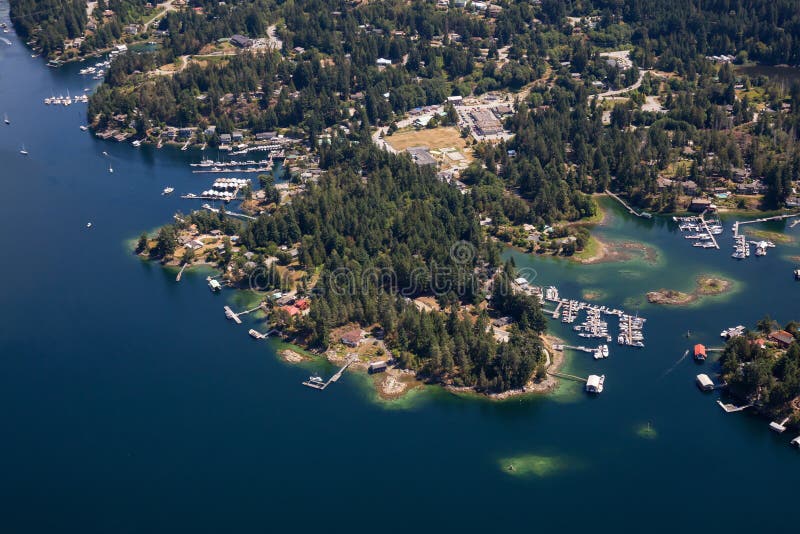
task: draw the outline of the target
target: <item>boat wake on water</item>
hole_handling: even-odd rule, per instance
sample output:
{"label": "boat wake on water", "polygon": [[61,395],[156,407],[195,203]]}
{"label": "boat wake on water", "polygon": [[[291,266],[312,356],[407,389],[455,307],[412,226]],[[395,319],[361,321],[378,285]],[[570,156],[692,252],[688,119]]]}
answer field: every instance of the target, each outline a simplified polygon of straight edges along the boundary
{"label": "boat wake on water", "polygon": [[683,356],[668,369],[659,377],[659,380],[664,378],[665,377],[670,373],[689,355],[690,351],[688,349],[684,352]]}

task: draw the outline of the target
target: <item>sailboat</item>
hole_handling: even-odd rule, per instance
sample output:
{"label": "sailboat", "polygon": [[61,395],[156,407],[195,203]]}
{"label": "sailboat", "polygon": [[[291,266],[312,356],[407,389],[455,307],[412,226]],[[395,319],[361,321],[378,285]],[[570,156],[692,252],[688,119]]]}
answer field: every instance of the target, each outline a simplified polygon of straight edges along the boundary
{"label": "sailboat", "polygon": [[113,173],[114,171],[111,165],[109,165],[108,173],[109,171],[109,173]]}
{"label": "sailboat", "polygon": [[29,154],[27,150],[25,148],[24,144],[23,144],[19,152],[22,155],[27,155]]}
{"label": "sailboat", "polygon": [[4,114],[4,122],[6,125],[10,125],[10,120],[8,118],[7,114]]}

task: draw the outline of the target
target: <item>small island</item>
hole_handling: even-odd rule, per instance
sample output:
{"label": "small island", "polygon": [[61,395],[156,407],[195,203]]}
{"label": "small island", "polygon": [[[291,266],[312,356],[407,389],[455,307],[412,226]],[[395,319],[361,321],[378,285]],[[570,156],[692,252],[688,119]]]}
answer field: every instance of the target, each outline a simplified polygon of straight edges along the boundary
{"label": "small island", "polygon": [[697,276],[695,289],[690,293],[669,289],[661,289],[647,293],[647,298],[648,302],[656,304],[674,306],[686,305],[694,302],[705,296],[710,296],[722,294],[730,291],[733,286],[733,281],[722,278],[706,275]]}

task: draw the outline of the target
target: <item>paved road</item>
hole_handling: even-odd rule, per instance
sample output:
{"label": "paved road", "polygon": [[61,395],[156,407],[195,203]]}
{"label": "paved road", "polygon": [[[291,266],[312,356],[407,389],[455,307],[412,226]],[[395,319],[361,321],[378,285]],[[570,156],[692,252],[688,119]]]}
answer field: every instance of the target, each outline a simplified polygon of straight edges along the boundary
{"label": "paved road", "polygon": [[617,90],[609,91],[595,95],[595,98],[604,99],[612,97],[619,95],[638,89],[641,85],[645,72],[644,70],[640,70],[638,80],[632,85],[622,89]]}

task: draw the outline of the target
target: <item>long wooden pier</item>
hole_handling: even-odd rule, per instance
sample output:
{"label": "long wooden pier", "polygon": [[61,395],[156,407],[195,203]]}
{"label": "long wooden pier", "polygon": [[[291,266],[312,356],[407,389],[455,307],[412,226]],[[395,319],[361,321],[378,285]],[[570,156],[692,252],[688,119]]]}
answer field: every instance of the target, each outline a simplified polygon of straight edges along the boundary
{"label": "long wooden pier", "polygon": [[[238,217],[250,220],[255,220],[258,218],[240,213],[230,211],[226,211],[225,214],[231,216]],[[203,204],[202,208],[206,209],[214,213],[219,213],[219,209],[214,208],[207,204]],[[201,198],[200,196],[195,198]]]}
{"label": "long wooden pier", "polygon": [[721,249],[716,239],[708,226],[707,222],[704,217],[705,211],[699,216],[699,218],[708,236],[711,240],[713,244],[716,249]]}
{"label": "long wooden pier", "polygon": [[346,369],[353,363],[358,359],[355,357],[348,357],[344,365],[332,376],[328,380],[324,382],[312,380],[308,380],[301,383],[308,387],[319,390],[323,390],[327,388],[330,384],[338,381],[341,377]]}
{"label": "long wooden pier", "polygon": [[[756,219],[748,221],[736,221],[733,226],[734,237],[738,237],[739,226],[746,224],[751,224],[771,221],[776,220],[781,220],[800,216],[800,213],[793,213],[791,214],[786,214],[763,218]],[[795,221],[789,226],[792,227],[798,223],[798,221]]]}
{"label": "long wooden pier", "polygon": [[176,282],[180,282],[184,271],[188,264],[189,263],[184,263],[176,277]]}
{"label": "long wooden pier", "polygon": [[638,217],[646,217],[643,213],[638,212],[629,205],[621,198],[607,189],[606,188],[605,193],[619,202],[632,214]]}
{"label": "long wooden pier", "polygon": [[577,376],[565,373],[558,372],[552,371],[546,371],[549,375],[570,380],[582,382],[587,382],[588,379]]}

